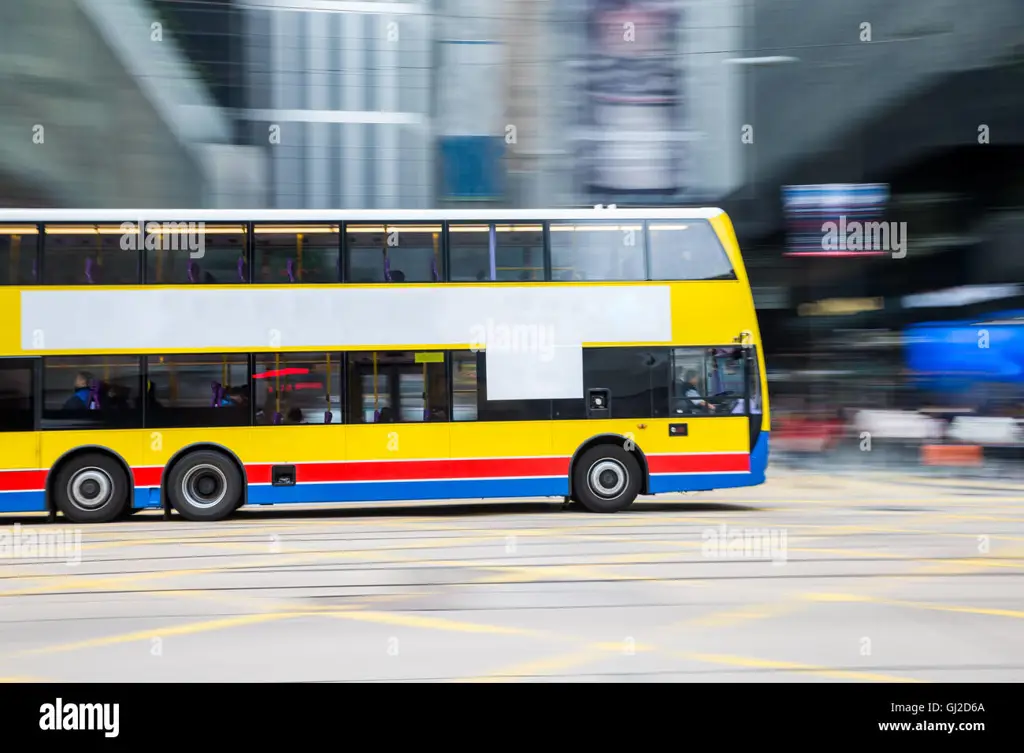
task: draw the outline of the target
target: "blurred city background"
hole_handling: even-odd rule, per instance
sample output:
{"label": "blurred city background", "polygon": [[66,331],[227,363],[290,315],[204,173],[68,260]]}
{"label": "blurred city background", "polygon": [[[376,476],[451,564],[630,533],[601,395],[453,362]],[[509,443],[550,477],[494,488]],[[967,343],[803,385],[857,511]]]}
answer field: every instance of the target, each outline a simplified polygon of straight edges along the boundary
{"label": "blurred city background", "polygon": [[[0,204],[10,207],[370,208],[716,205],[729,211],[745,254],[769,364],[775,448],[787,454],[856,462],[969,464],[1024,448],[1024,126],[1024,4],[1019,0],[453,0],[394,2],[327,0],[0,0]],[[895,223],[906,230],[894,248],[825,248],[823,223],[840,216]]]}

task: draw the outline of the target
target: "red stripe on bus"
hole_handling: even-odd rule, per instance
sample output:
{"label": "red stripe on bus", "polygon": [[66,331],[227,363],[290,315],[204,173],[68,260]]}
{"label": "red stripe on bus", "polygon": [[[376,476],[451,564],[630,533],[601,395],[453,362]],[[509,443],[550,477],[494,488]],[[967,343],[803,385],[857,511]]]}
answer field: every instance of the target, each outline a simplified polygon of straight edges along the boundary
{"label": "red stripe on bus", "polygon": [[0,471],[0,491],[40,491],[45,489],[46,479],[49,471],[32,469],[34,470],[8,470]]}
{"label": "red stripe on bus", "polygon": [[155,487],[160,485],[163,472],[163,467],[136,467],[132,469],[135,486],[144,487]]}
{"label": "red stripe on bus", "polygon": [[[504,459],[369,461],[295,464],[297,483],[312,482],[378,481],[442,479],[473,478],[502,478],[564,476],[568,474],[569,458],[510,458]],[[245,466],[249,483],[271,483],[271,464],[253,464]]]}
{"label": "red stripe on bus", "polygon": [[750,458],[748,453],[736,454],[680,455],[658,456],[648,457],[648,464],[650,473],[708,473],[733,472],[750,472]]}

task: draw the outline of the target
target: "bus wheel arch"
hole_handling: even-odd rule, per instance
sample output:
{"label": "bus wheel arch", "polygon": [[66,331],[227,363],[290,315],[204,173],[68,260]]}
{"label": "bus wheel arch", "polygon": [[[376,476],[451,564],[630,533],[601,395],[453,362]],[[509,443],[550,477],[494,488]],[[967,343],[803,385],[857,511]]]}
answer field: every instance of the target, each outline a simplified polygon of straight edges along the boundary
{"label": "bus wheel arch", "polygon": [[649,474],[647,459],[643,452],[634,441],[617,434],[602,434],[589,439],[578,448],[571,459],[569,469],[569,498],[582,504],[592,510],[599,501],[585,488],[580,488],[584,483],[580,477],[581,463],[590,463],[597,458],[607,460],[613,467],[617,466],[626,476],[624,480],[635,492],[624,506],[629,507],[636,495],[648,493],[649,486],[648,482]]}
{"label": "bus wheel arch", "polygon": [[[77,523],[110,522],[127,517],[133,506],[135,493],[133,473],[130,466],[119,453],[107,447],[99,445],[82,445],[65,452],[53,463],[47,475],[45,490],[45,510],[52,515],[60,511],[66,518]],[[90,467],[95,467],[98,477],[106,476],[112,485],[110,492],[113,496],[113,514],[100,512],[105,505],[95,510],[77,514],[73,510],[74,503],[58,488],[58,481],[62,486],[72,480],[64,481],[65,470],[82,464],[80,471],[87,472]],[[117,488],[117,481],[123,482],[123,495]]]}
{"label": "bus wheel arch", "polygon": [[218,456],[226,463],[220,469],[219,475],[229,487],[236,483],[240,485],[237,501],[225,515],[218,516],[211,519],[220,519],[235,511],[247,503],[248,481],[245,466],[235,453],[223,445],[207,442],[197,442],[180,448],[170,459],[165,466],[162,474],[160,489],[161,507],[166,513],[175,508],[182,515],[182,511],[172,505],[171,483],[176,480],[178,470],[191,459],[211,468],[212,472],[217,473],[218,461],[213,456]]}

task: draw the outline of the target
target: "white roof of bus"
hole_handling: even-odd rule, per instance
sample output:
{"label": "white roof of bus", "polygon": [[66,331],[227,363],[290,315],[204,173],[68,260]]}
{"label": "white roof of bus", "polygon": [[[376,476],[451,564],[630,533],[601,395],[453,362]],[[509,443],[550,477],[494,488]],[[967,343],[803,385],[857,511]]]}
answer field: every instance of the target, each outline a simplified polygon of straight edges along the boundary
{"label": "white roof of bus", "polygon": [[570,208],[523,210],[491,209],[375,210],[263,210],[156,209],[13,209],[0,209],[0,222],[57,223],[63,222],[78,223],[167,222],[321,222],[436,222],[447,221],[532,222],[548,220],[610,219],[655,220],[708,219],[724,213],[720,208]]}

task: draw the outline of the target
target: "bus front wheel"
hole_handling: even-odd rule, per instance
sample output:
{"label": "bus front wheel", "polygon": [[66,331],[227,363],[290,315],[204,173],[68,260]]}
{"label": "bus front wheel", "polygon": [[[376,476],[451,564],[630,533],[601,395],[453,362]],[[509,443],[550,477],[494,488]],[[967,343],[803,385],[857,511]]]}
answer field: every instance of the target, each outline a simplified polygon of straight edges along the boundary
{"label": "bus front wheel", "polygon": [[242,478],[237,466],[223,454],[206,449],[190,453],[174,464],[168,478],[167,489],[169,500],[173,508],[187,520],[209,522],[224,519],[236,510],[242,497]]}
{"label": "bus front wheel", "polygon": [[578,459],[573,472],[573,496],[589,511],[597,513],[614,513],[630,507],[641,489],[641,469],[635,457],[623,448],[613,444],[601,444],[589,449]]}

